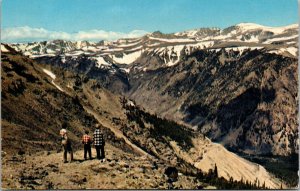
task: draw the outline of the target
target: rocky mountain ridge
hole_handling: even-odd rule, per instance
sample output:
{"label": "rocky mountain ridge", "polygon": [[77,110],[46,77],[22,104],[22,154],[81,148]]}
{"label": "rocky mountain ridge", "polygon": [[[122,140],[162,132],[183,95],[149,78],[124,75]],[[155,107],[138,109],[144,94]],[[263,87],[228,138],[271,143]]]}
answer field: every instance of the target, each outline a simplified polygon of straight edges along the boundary
{"label": "rocky mountain ridge", "polygon": [[[183,45],[193,49],[214,48],[220,46],[225,42],[239,43],[243,43],[248,46],[253,46],[253,43],[261,47],[270,47],[270,51],[281,53],[285,52],[289,53],[293,56],[296,56],[296,51],[291,47],[295,47],[297,43],[298,31],[298,25],[295,24],[283,27],[268,27],[252,23],[243,23],[226,28],[222,30],[214,28],[204,28],[170,34],[164,34],[158,31],[139,38],[131,39],[121,39],[111,42],[107,41],[93,42],[81,41],[75,42],[60,40],[15,44],[11,44],[12,47],[33,58],[45,56],[60,56],[63,63],[66,57],[75,57],[79,55],[87,55],[93,59],[98,60],[98,65],[106,65],[114,63],[121,64],[128,64],[132,63],[140,56],[141,52],[148,51],[150,52],[162,47],[173,47],[182,50],[184,47],[176,47],[179,45]],[[107,58],[107,56],[111,58],[111,62]],[[281,45],[280,50],[277,45]],[[179,57],[178,52],[175,51],[178,57]],[[238,47],[242,45],[234,45]]]}

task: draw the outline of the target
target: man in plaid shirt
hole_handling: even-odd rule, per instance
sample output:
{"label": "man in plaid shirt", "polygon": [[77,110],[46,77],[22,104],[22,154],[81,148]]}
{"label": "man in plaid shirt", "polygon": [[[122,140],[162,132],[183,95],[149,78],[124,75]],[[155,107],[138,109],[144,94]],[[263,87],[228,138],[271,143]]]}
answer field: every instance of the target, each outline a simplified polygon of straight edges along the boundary
{"label": "man in plaid shirt", "polygon": [[87,152],[89,155],[90,160],[92,159],[91,150],[91,145],[92,141],[90,136],[88,135],[89,131],[87,129],[85,132],[85,136],[84,134],[82,138],[82,142],[84,145],[84,158],[86,161],[87,157]]}
{"label": "man in plaid shirt", "polygon": [[97,155],[97,159],[101,160],[101,162],[105,161],[105,154],[104,147],[105,143],[102,131],[100,129],[100,125],[98,124],[96,124],[96,130],[94,131],[93,138],[94,143]]}

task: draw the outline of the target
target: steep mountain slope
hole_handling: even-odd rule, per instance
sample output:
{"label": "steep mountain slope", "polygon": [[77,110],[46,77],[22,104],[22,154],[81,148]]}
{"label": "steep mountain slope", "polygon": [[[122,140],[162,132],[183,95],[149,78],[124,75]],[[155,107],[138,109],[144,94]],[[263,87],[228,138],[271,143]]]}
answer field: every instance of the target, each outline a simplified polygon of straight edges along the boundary
{"label": "steep mountain slope", "polygon": [[[169,166],[175,166],[182,172],[188,168],[191,172],[201,168],[205,173],[217,165],[221,176],[229,180],[231,176],[236,180],[244,179],[253,182],[258,178],[264,181],[268,187],[279,188],[281,181],[276,179],[261,166],[247,161],[228,151],[221,146],[212,143],[202,135],[185,127],[150,114],[137,107],[134,103],[119,96],[114,95],[101,87],[101,83],[76,74],[53,67],[48,67],[23,56],[4,46],[8,51],[2,55],[2,122],[3,126],[2,133],[2,146],[3,154],[12,162],[3,161],[7,172],[12,172],[12,168],[20,167],[20,169],[26,168],[32,164],[31,170],[39,172],[40,166],[34,164],[40,161],[47,166],[47,161],[53,165],[53,160],[57,160],[57,153],[47,157],[35,157],[37,151],[44,151],[59,150],[59,132],[61,122],[68,122],[70,135],[76,151],[80,145],[80,139],[85,129],[92,129],[95,123],[99,122],[104,126],[104,130],[108,144],[124,151],[130,155],[128,160],[134,161],[134,157],[144,156],[149,161],[158,161],[163,169]],[[38,189],[54,184],[59,189],[69,187],[58,182],[48,182],[56,175],[48,172],[41,177],[35,178],[26,172],[16,171],[22,173],[5,178],[5,185],[9,188],[22,188],[33,184],[29,180],[41,179],[36,183]],[[20,155],[34,155],[27,161],[19,160]],[[136,188],[138,184],[129,185],[129,183],[122,186],[129,188]],[[22,176],[21,185],[12,180]],[[192,186],[186,182],[194,180],[185,176],[185,185]],[[222,160],[225,154],[232,163]],[[59,174],[65,172],[56,165],[60,169],[54,171]],[[85,172],[78,170],[77,175],[81,176]],[[81,188],[79,184],[71,188]],[[211,163],[207,164],[207,159],[211,159]],[[119,179],[124,176],[116,174]],[[90,167],[95,164],[93,160]],[[78,164],[80,169],[83,164]],[[51,171],[53,167],[48,165]],[[108,184],[106,188],[112,188]],[[90,177],[85,179],[91,181]],[[121,154],[114,157],[121,157]],[[73,170],[73,165],[69,165]]]}
{"label": "steep mountain slope", "polygon": [[129,77],[131,86],[128,96],[151,111],[173,120],[184,121],[213,139],[233,149],[258,154],[272,154],[287,155],[298,152],[297,93],[297,59],[269,53],[264,49],[258,50],[247,49],[243,51],[236,51],[232,49],[221,49],[219,50],[199,50],[183,58],[182,62],[171,68],[161,68],[152,70],[131,72]]}
{"label": "steep mountain slope", "polygon": [[[24,153],[28,154],[43,150],[54,150],[58,149],[58,144],[59,140],[58,133],[61,128],[62,123],[67,122],[69,125],[70,137],[74,142],[74,147],[77,148],[81,145],[79,136],[81,136],[85,129],[89,129],[94,125],[96,121],[94,117],[83,111],[83,106],[75,95],[70,92],[66,88],[59,85],[59,79],[50,71],[37,64],[32,60],[25,57],[11,50],[7,52],[2,52],[1,58],[2,64],[1,70],[2,76],[2,93],[1,101],[2,125],[2,150],[7,153],[11,154],[16,153]],[[118,144],[123,141],[113,138],[110,140]],[[113,132],[107,131],[108,135],[113,135]]]}

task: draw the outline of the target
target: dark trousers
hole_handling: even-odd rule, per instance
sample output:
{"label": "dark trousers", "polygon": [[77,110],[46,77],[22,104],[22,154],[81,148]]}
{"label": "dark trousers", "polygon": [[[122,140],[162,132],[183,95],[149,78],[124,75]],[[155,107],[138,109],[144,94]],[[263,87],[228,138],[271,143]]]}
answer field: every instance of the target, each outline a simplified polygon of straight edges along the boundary
{"label": "dark trousers", "polygon": [[97,155],[97,159],[104,159],[105,157],[104,145],[95,145],[95,147]]}
{"label": "dark trousers", "polygon": [[89,154],[89,158],[92,159],[91,149],[91,145],[89,144],[84,144],[84,159],[87,159],[87,152]]}
{"label": "dark trousers", "polygon": [[64,157],[64,162],[67,162],[67,154],[69,151],[70,155],[70,159],[72,162],[73,158],[73,152],[71,146],[72,145],[65,145],[63,146],[64,150],[64,152],[63,159]]}

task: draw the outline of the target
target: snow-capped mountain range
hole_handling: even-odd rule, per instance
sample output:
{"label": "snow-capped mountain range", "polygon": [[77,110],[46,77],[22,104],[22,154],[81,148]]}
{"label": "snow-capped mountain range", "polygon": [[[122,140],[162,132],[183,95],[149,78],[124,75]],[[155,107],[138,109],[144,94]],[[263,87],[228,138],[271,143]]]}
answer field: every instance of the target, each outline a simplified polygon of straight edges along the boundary
{"label": "snow-capped mountain range", "polygon": [[[271,153],[278,155],[288,155],[298,151],[299,145],[297,141],[298,127],[295,110],[296,106],[297,84],[296,71],[298,60],[298,25],[293,25],[282,27],[268,27],[250,23],[242,23],[225,29],[211,28],[205,28],[170,34],[164,34],[158,31],[139,38],[121,39],[111,42],[107,41],[93,42],[82,41],[76,42],[59,40],[18,44],[1,44],[1,52],[8,52],[17,50],[43,64],[61,68],[89,78],[97,80],[98,86],[105,88],[114,93],[125,95],[150,111],[166,118],[187,124],[192,128],[200,130],[212,139],[234,149],[264,154]],[[265,134],[256,130],[265,126],[269,128],[262,128]],[[271,123],[266,126],[261,118]],[[58,84],[52,84],[59,90]],[[258,144],[258,140],[266,140]],[[248,112],[240,113],[243,109]],[[232,114],[226,116],[227,112]],[[265,114],[261,112],[267,110]],[[240,122],[242,118],[245,122]]]}
{"label": "snow-capped mountain range", "polygon": [[79,41],[75,42],[60,40],[38,42],[9,44],[16,50],[20,51],[24,54],[32,58],[43,57],[53,57],[60,56],[62,64],[69,59],[75,59],[80,56],[88,56],[90,60],[94,60],[97,67],[108,67],[114,64],[129,64],[133,63],[144,53],[148,55],[159,55],[166,66],[172,66],[178,63],[182,54],[189,54],[195,50],[201,49],[205,49],[213,51],[218,51],[222,48],[229,50],[240,51],[241,54],[245,49],[262,49],[267,52],[271,53],[280,54],[291,57],[296,57],[298,53],[298,24],[281,27],[268,27],[252,23],[241,23],[224,29],[214,28],[204,28],[169,34],[164,34],[158,31],[139,38],[127,39],[121,39],[114,41],[105,41],[95,42]]}

